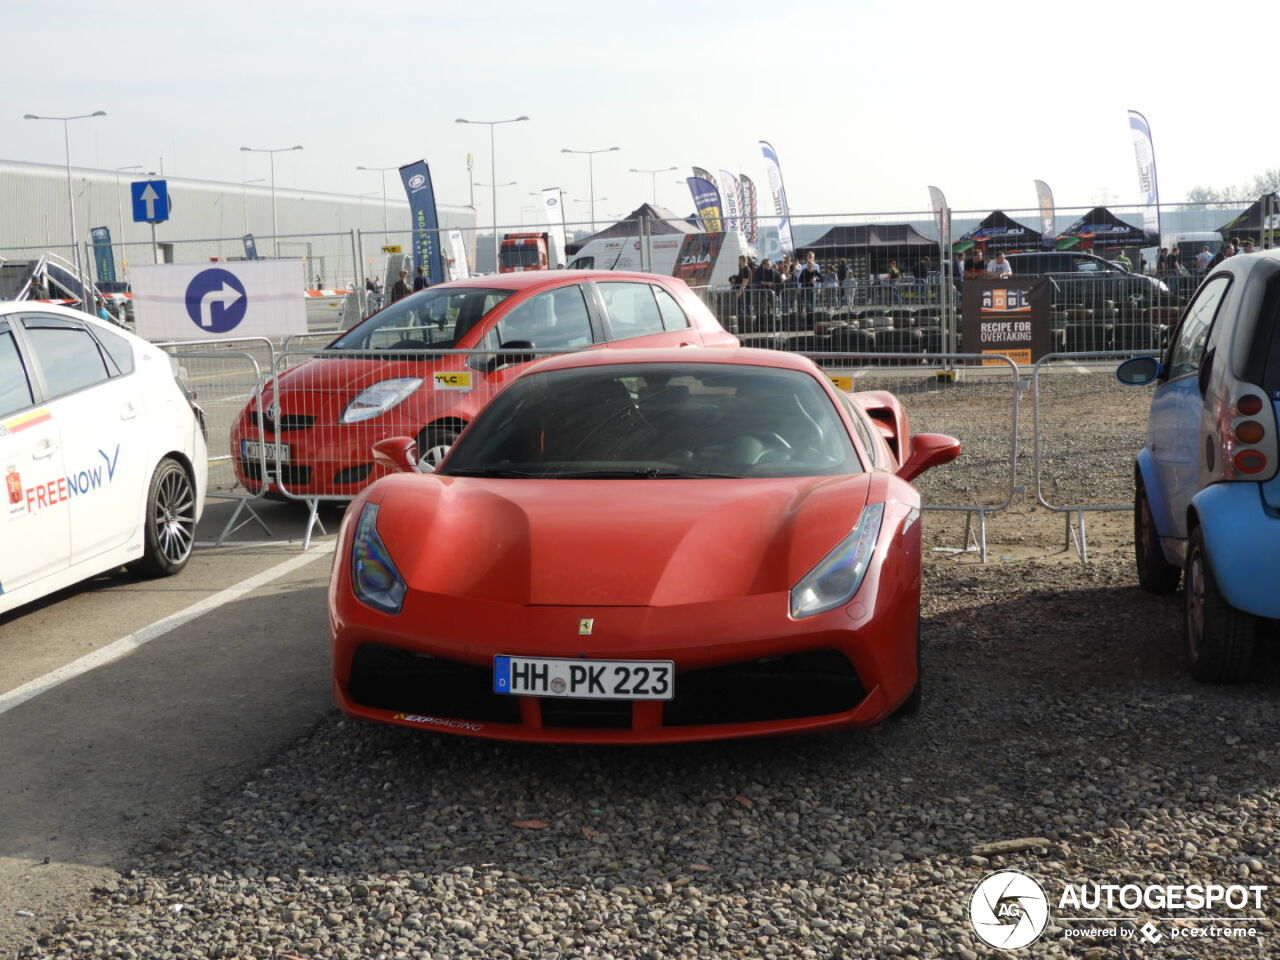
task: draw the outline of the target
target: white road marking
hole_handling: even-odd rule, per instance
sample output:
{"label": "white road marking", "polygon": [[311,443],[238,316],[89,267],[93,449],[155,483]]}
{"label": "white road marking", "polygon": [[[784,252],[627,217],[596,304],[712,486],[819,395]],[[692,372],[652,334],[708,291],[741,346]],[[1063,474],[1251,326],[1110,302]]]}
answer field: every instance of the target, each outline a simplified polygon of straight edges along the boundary
{"label": "white road marking", "polygon": [[287,560],[164,618],[6,693],[0,695],[0,715],[27,701],[87,672],[112,662],[175,629],[222,605],[235,600],[266,584],[278,579],[321,556],[334,552],[336,541],[326,541],[300,555]]}

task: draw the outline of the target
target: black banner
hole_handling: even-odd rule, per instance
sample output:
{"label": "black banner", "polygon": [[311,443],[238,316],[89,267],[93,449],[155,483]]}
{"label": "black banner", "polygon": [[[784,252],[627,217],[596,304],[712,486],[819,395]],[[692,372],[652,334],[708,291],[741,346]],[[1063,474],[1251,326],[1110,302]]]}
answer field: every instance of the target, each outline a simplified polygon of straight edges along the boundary
{"label": "black banner", "polygon": [[1020,365],[1030,365],[1053,350],[1050,308],[1051,281],[1047,277],[999,278],[976,277],[965,280],[963,288],[963,353],[1004,354]]}

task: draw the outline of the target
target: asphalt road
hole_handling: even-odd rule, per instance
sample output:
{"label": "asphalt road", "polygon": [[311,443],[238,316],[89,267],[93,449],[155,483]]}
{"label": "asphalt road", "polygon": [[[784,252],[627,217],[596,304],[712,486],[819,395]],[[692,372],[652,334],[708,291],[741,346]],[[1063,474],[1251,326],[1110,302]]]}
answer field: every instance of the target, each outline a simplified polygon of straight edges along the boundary
{"label": "asphalt road", "polygon": [[[300,543],[306,513],[293,504],[258,504],[274,538],[199,549],[182,575],[148,582],[118,570],[0,617],[0,957],[11,955],[12,936],[30,906],[56,904],[71,912],[107,867],[119,865],[132,847],[155,841],[209,797],[231,787],[330,712],[324,592],[340,513],[323,512],[329,534],[315,537],[305,554]],[[214,500],[197,536],[214,541],[231,506]],[[86,658],[106,659],[124,648],[123,655],[81,673]],[[240,536],[264,536],[262,529],[251,525]]]}

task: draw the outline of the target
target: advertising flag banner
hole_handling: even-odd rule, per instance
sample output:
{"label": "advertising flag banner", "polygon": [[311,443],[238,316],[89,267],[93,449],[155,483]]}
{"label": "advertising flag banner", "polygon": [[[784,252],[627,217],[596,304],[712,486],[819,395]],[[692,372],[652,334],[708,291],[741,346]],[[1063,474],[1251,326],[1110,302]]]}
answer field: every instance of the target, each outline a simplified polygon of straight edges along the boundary
{"label": "advertising flag banner", "polygon": [[470,272],[466,248],[461,230],[453,229],[447,233],[451,259],[450,270],[450,279],[466,279],[470,277]]}
{"label": "advertising flag banner", "polygon": [[756,244],[758,240],[757,207],[757,192],[755,184],[746,174],[739,175],[739,181],[743,191],[743,218],[745,222],[745,231],[748,243],[752,245]]}
{"label": "advertising flag banner", "polygon": [[718,191],[719,187],[716,178],[708,171],[703,168],[693,167],[693,176],[699,178],[706,180],[712,187]]}
{"label": "advertising flag banner", "polygon": [[1053,195],[1051,189],[1044,181],[1034,180],[1037,193],[1037,200],[1041,213],[1042,236],[1045,245],[1052,245],[1056,237],[1055,220],[1055,207]]}
{"label": "advertising flag banner", "polygon": [[213,265],[206,263],[131,266],[130,276],[136,332],[148,340],[179,340],[260,337],[278,338],[307,332],[304,261],[300,258],[228,262]]}
{"label": "advertising flag banner", "polygon": [[939,244],[943,259],[949,259],[951,243],[951,218],[944,194],[941,189],[934,186],[929,186],[930,199],[939,240]]}
{"label": "advertising flag banner", "polygon": [[704,178],[696,177],[691,177],[686,179],[691,191],[696,210],[701,220],[704,231],[717,233],[722,231],[721,216],[722,212],[719,192],[713,184]]}
{"label": "advertising flag banner", "polygon": [[1143,229],[1152,243],[1157,243],[1160,235],[1158,187],[1153,143],[1149,124],[1144,116],[1136,110],[1128,110],[1129,125],[1133,139],[1139,180],[1139,188],[1145,205],[1143,212]]}
{"label": "advertising flag banner", "polygon": [[411,242],[414,269],[425,268],[430,284],[436,284],[444,281],[443,251],[438,232],[439,222],[430,173],[426,161],[418,161],[399,168],[411,209],[412,238]]}
{"label": "advertising flag banner", "polygon": [[551,261],[549,267],[554,268],[564,263],[566,256],[566,232],[561,188],[551,187],[542,190],[545,217],[553,249],[548,253]]}
{"label": "advertising flag banner", "polygon": [[777,219],[778,237],[782,254],[793,254],[795,249],[790,224],[789,211],[777,153],[768,141],[759,141],[765,161]]}
{"label": "advertising flag banner", "polygon": [[737,231],[742,229],[740,221],[740,190],[736,176],[722,169],[720,173],[720,180],[725,217],[725,231]]}
{"label": "advertising flag banner", "polygon": [[109,228],[104,226],[91,228],[90,232],[92,244],[97,281],[116,283],[116,276],[113,252]]}

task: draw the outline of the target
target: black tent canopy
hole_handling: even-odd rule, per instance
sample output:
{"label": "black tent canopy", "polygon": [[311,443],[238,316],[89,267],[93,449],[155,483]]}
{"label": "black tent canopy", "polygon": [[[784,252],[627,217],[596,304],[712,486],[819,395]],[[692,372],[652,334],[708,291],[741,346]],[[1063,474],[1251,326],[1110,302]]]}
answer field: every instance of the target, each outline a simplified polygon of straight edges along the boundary
{"label": "black tent canopy", "polygon": [[832,227],[815,241],[799,248],[798,255],[802,257],[812,251],[820,263],[841,260],[852,261],[855,274],[877,274],[883,272],[891,261],[897,261],[903,272],[917,272],[923,260],[936,256],[938,248],[937,242],[921,234],[911,224],[858,224]]}
{"label": "black tent canopy", "polygon": [[585,238],[565,244],[568,255],[575,254],[593,240],[626,237],[640,237],[641,219],[648,219],[647,231],[649,236],[700,233],[701,229],[669,210],[644,203],[634,211],[618,221]]}
{"label": "black tent canopy", "polygon": [[1218,229],[1225,242],[1233,237],[1240,240],[1251,239],[1261,249],[1265,232],[1273,245],[1280,236],[1280,198],[1274,191],[1260,197],[1241,213]]}
{"label": "black tent canopy", "polygon": [[1002,211],[996,210],[983,219],[978,225],[960,237],[953,246],[954,252],[963,252],[980,243],[987,252],[1021,250],[1041,247],[1041,231],[1014,220]]}
{"label": "black tent canopy", "polygon": [[1065,249],[1085,241],[1098,248],[1141,247],[1151,244],[1154,239],[1147,236],[1143,229],[1123,221],[1104,206],[1092,208],[1058,236],[1056,244],[1058,249]]}

